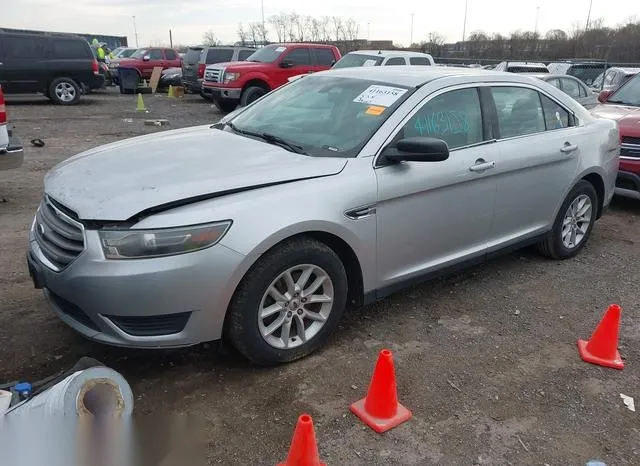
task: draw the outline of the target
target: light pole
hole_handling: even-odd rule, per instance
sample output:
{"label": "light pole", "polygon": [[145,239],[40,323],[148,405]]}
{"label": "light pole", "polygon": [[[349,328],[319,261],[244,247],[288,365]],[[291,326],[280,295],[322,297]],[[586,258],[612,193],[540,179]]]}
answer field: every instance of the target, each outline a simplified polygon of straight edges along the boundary
{"label": "light pole", "polygon": [[538,24],[539,18],[540,6],[537,6],[536,9],[535,26],[534,31],[534,35],[537,36],[538,30]]}
{"label": "light pole", "polygon": [[367,25],[367,42],[370,42],[370,22],[368,22]]}
{"label": "light pole", "polygon": [[413,37],[414,19],[415,13],[412,13],[410,14],[411,18],[411,27],[410,38],[410,42],[409,47],[411,47],[413,43]]}
{"label": "light pole", "polygon": [[139,48],[138,39],[138,35],[135,17],[135,14],[133,17],[132,15],[134,30],[136,44],[136,48]]}
{"label": "light pole", "polygon": [[467,18],[468,4],[468,0],[465,0],[465,4],[464,17],[463,29],[462,42],[464,43],[466,36],[466,30]]}
{"label": "light pole", "polygon": [[587,19],[586,22],[585,32],[587,32],[589,28],[590,19],[592,8],[593,0],[590,0],[589,6]]}
{"label": "light pole", "polygon": [[265,31],[265,25],[264,6],[264,0],[261,0],[261,9],[262,23],[263,37],[264,39]]}

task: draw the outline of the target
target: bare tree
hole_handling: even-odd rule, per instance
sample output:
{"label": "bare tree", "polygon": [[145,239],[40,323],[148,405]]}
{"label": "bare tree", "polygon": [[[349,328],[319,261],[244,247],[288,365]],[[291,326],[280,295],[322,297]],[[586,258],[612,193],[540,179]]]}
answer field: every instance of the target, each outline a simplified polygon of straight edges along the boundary
{"label": "bare tree", "polygon": [[268,42],[268,30],[265,23],[260,22],[258,25],[259,35],[261,39],[262,43],[262,45],[266,45]]}
{"label": "bare tree", "polygon": [[445,38],[442,34],[435,32],[429,32],[427,41],[421,44],[421,49],[425,52],[427,52],[433,55],[439,56],[445,42]]}
{"label": "bare tree", "polygon": [[304,42],[308,37],[310,31],[312,20],[311,16],[299,16],[296,26],[297,32],[297,41]]}
{"label": "bare tree", "polygon": [[248,34],[254,46],[254,47],[258,45],[260,41],[261,37],[261,23],[255,22],[253,22],[248,24]]}
{"label": "bare tree", "polygon": [[203,34],[203,45],[213,46],[221,44],[220,43],[220,42],[215,34],[211,29]]}
{"label": "bare tree", "polygon": [[330,26],[331,22],[331,18],[327,16],[323,16],[320,21],[321,34],[323,42],[327,42],[331,40],[331,28]]}
{"label": "bare tree", "polygon": [[332,29],[336,42],[338,42],[344,38],[344,30],[343,19],[338,16],[331,17]]}
{"label": "bare tree", "polygon": [[343,28],[345,39],[346,40],[354,42],[358,39],[359,29],[359,24],[352,18],[348,18],[344,24],[344,30]]}
{"label": "bare tree", "polygon": [[248,33],[249,32],[244,29],[243,23],[238,23],[237,36],[238,34],[239,41],[239,45],[244,46],[246,45],[248,38]]}
{"label": "bare tree", "polygon": [[315,18],[311,18],[309,27],[309,31],[310,37],[313,42],[319,42],[323,40],[321,29],[322,28],[320,19]]}
{"label": "bare tree", "polygon": [[273,15],[269,18],[269,22],[272,26],[275,31],[278,42],[286,42],[286,27],[287,15],[283,13],[279,14]]}
{"label": "bare tree", "polygon": [[297,39],[297,27],[299,19],[299,15],[295,13],[292,13],[287,16],[285,24],[286,36],[286,40],[294,43]]}

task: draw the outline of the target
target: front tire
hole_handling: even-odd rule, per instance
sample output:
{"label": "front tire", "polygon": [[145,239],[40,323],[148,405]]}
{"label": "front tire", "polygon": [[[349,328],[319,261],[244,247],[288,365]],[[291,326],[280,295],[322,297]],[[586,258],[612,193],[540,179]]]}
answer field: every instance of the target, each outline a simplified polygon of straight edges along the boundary
{"label": "front tire", "polygon": [[61,77],[52,81],[49,87],[48,97],[56,104],[61,105],[74,105],[78,103],[81,93],[79,85],[71,78]]}
{"label": "front tire", "polygon": [[580,180],[568,194],[559,211],[551,231],[545,240],[538,244],[538,249],[541,254],[552,259],[561,260],[573,257],[585,246],[591,233],[597,216],[598,200],[596,191],[592,184],[584,180]]}
{"label": "front tire", "polygon": [[241,96],[240,105],[243,107],[249,105],[263,96],[269,92],[264,87],[256,86],[250,86],[243,91]]}
{"label": "front tire", "polygon": [[242,280],[232,300],[226,325],[226,335],[240,353],[253,362],[260,365],[270,365],[293,361],[308,355],[320,347],[338,323],[346,306],[348,285],[346,272],[342,263],[336,253],[326,245],[313,239],[301,237],[282,243],[263,255]]}

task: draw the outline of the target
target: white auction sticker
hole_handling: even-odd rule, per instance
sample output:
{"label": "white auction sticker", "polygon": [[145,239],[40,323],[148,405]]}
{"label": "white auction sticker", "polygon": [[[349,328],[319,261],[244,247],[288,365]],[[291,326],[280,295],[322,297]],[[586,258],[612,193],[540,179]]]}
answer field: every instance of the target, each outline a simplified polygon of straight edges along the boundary
{"label": "white auction sticker", "polygon": [[364,67],[375,66],[377,62],[377,61],[373,59],[369,59],[365,61],[362,66]]}
{"label": "white auction sticker", "polygon": [[277,52],[282,52],[286,50],[286,47],[284,47],[280,46],[282,47],[278,47],[274,50]]}
{"label": "white auction sticker", "polygon": [[378,106],[388,107],[394,104],[401,96],[407,92],[407,89],[397,88],[388,86],[376,85],[371,85],[363,92],[353,100],[353,102],[367,104],[372,104]]}

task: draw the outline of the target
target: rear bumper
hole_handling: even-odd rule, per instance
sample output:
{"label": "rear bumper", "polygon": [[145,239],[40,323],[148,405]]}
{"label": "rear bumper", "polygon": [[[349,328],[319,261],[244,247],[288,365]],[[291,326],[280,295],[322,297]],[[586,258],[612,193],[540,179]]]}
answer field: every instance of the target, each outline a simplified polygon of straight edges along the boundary
{"label": "rear bumper", "polygon": [[218,85],[204,81],[202,85],[202,92],[208,95],[211,95],[214,100],[235,101],[239,101],[242,93],[242,88],[234,88],[222,87]]}
{"label": "rear bumper", "polygon": [[105,76],[101,74],[99,75],[93,75],[82,82],[83,87],[88,90],[99,89],[103,88],[105,85]]}
{"label": "rear bumper", "polygon": [[0,146],[0,171],[18,168],[23,164],[24,158],[24,150],[20,140],[9,132],[6,125],[0,125],[0,132],[0,141],[8,141],[8,143]]}

